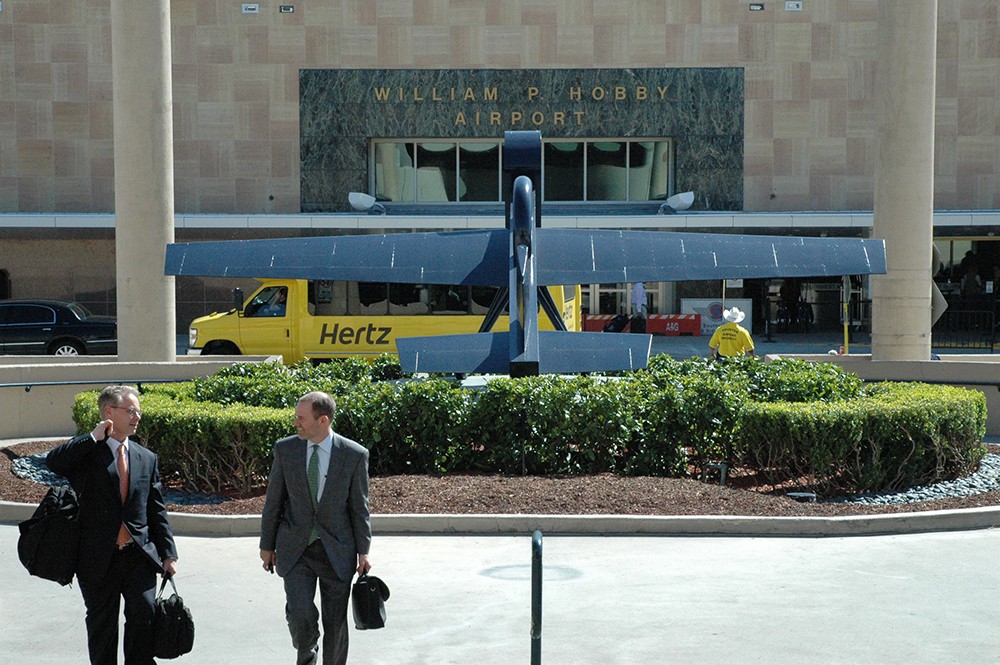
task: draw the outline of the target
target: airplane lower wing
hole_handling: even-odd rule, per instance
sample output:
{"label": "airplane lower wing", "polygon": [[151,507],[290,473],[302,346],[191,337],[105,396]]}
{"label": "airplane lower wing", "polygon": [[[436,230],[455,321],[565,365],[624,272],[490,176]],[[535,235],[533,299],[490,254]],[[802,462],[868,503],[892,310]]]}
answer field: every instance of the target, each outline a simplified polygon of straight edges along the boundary
{"label": "airplane lower wing", "polygon": [[509,233],[504,229],[491,230],[314,237],[235,241],[214,241],[168,244],[166,250],[165,275],[362,281],[421,284],[504,285],[507,279]]}
{"label": "airplane lower wing", "polygon": [[401,368],[408,373],[428,373],[507,374],[510,357],[509,331],[492,333],[483,333],[397,338],[396,342]]}
{"label": "airplane lower wing", "polygon": [[540,258],[537,282],[541,285],[725,279],[838,276],[860,274],[882,274],[886,272],[884,241],[880,239],[801,237],[643,231],[622,231],[540,228],[535,230],[536,253]]}
{"label": "airplane lower wing", "polygon": [[[454,373],[508,374],[511,359],[510,338],[507,332],[398,338],[396,342],[401,366],[405,373],[427,372]],[[557,374],[605,371],[609,369],[639,369],[646,366],[652,339],[650,335],[644,335],[549,331],[539,331],[539,372]]]}

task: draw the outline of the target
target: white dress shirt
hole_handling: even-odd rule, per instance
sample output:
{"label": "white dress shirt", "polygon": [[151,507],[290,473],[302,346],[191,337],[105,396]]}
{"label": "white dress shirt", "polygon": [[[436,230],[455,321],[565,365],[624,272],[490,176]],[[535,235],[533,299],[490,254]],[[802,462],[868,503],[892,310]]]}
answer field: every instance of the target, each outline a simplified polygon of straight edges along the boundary
{"label": "white dress shirt", "polygon": [[129,450],[128,445],[128,438],[124,441],[119,441],[109,436],[106,443],[117,461],[118,450],[119,446],[125,446],[126,459],[128,459],[127,455]]}

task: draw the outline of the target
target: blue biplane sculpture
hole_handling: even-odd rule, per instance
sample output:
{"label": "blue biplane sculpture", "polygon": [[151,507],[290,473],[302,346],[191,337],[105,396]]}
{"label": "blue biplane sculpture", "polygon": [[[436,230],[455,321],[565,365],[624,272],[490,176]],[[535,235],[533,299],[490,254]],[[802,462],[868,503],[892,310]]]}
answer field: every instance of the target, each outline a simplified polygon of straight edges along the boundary
{"label": "blue biplane sculpture", "polygon": [[[184,243],[167,245],[165,274],[181,276],[217,276],[487,286],[501,287],[478,333],[404,338],[396,340],[401,364],[405,372],[478,373],[506,373],[515,376],[638,369],[646,366],[651,346],[651,335],[568,332],[546,286],[583,284],[880,274],[887,272],[883,240],[541,228],[538,199],[529,173],[537,175],[541,162],[541,138],[538,132],[506,132],[504,147],[504,170],[510,186],[505,229],[444,232]],[[509,330],[489,332],[506,307],[509,311]],[[556,330],[538,330],[538,307],[544,310]]]}

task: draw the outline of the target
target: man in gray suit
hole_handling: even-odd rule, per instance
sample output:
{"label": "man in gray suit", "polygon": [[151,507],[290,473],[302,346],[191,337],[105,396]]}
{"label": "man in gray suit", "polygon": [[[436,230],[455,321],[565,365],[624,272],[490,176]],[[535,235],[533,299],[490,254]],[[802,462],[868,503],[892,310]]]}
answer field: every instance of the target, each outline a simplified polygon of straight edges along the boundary
{"label": "man in gray suit", "polygon": [[371,531],[368,504],[368,451],[358,443],[334,433],[331,427],[335,404],[330,396],[321,392],[310,392],[300,399],[295,410],[295,424],[298,434],[278,441],[275,446],[261,523],[260,556],[264,568],[283,577],[286,599],[286,614],[293,645],[298,650],[296,665],[314,665],[318,662],[320,613],[315,604],[316,585],[319,581],[323,629],[323,665],[341,665],[347,662],[348,644],[347,610],[354,571],[362,574],[372,568],[368,558],[371,541]]}

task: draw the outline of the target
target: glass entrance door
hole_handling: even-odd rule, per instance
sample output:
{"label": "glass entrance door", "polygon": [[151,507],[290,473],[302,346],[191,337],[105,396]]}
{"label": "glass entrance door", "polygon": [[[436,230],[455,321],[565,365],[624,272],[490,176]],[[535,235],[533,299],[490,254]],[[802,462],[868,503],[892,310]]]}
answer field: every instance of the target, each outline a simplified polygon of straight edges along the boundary
{"label": "glass entrance door", "polygon": [[[632,283],[624,284],[594,284],[582,286],[582,296],[585,312],[592,315],[605,314],[603,315],[632,314],[630,298]],[[672,284],[667,283],[645,282],[647,298],[647,314],[665,313],[664,303],[672,301],[673,293]]]}

